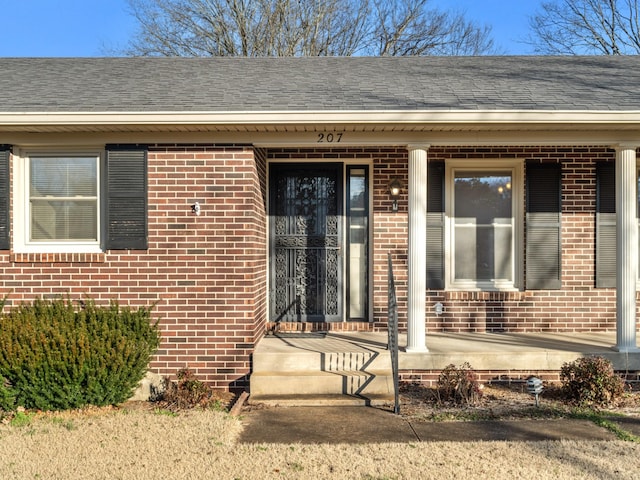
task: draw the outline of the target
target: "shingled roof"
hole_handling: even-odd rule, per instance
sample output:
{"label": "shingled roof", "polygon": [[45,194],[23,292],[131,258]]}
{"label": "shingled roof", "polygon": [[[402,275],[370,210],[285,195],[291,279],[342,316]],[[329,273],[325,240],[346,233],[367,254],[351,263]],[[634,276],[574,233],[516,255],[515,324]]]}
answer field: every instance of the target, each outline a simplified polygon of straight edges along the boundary
{"label": "shingled roof", "polygon": [[224,58],[0,58],[0,113],[39,112],[202,112],[359,111],[490,110],[640,111],[640,56],[596,57],[532,57],[388,57]]}

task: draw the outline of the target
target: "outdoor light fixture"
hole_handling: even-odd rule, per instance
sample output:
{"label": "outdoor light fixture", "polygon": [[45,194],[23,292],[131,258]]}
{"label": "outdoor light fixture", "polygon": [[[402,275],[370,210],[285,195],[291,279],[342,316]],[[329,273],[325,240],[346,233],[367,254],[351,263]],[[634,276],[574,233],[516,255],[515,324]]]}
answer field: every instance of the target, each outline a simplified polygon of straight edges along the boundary
{"label": "outdoor light fixture", "polygon": [[397,212],[398,210],[398,201],[401,191],[403,184],[401,180],[397,178],[392,178],[389,184],[389,193],[393,203],[392,211]]}
{"label": "outdoor light fixture", "polygon": [[527,389],[529,394],[535,395],[535,404],[537,408],[539,405],[539,395],[543,390],[543,384],[542,380],[536,377],[530,377],[527,381]]}
{"label": "outdoor light fixture", "polygon": [[201,211],[200,205],[199,202],[194,203],[196,204],[191,205],[192,212],[199,216]]}

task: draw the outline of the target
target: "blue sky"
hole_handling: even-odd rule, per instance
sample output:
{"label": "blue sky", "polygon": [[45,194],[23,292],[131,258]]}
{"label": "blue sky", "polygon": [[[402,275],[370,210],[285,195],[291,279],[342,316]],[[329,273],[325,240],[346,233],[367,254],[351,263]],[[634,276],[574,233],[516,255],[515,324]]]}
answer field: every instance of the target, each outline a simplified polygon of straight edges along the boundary
{"label": "blue sky", "polygon": [[[0,0],[0,16],[3,20],[0,30],[0,57],[54,56],[103,56],[125,44],[135,29],[135,22],[129,13],[126,0]],[[523,54],[532,53],[529,47],[517,41],[527,34],[528,23],[527,16],[535,12],[541,0],[431,0],[432,7],[466,12],[468,18],[493,27],[493,36],[505,54]]]}

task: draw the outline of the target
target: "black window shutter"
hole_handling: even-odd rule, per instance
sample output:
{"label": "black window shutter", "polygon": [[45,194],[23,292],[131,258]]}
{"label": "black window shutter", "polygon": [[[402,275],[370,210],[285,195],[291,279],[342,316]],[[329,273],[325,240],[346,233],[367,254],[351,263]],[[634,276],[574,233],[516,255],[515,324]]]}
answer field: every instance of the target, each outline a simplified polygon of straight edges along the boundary
{"label": "black window shutter", "polygon": [[10,203],[9,166],[10,151],[7,147],[0,146],[0,250],[8,250],[10,247],[10,227],[9,225],[10,221],[9,208]]}
{"label": "black window shutter", "polygon": [[530,290],[551,289],[561,289],[561,166],[557,164],[545,164],[528,162],[526,168],[527,183],[526,188],[527,195],[526,202],[527,211],[526,216],[526,288]]}
{"label": "black window shutter", "polygon": [[596,167],[596,287],[616,287],[616,220],[615,177],[615,164],[611,162],[599,162]]}
{"label": "black window shutter", "polygon": [[147,150],[143,147],[136,146],[108,147],[106,157],[107,227],[106,249],[148,249],[147,198]]}
{"label": "black window shutter", "polygon": [[426,251],[427,261],[427,278],[426,280],[427,288],[433,290],[444,289],[444,179],[445,173],[444,162],[440,161],[434,161],[428,163],[427,198],[427,230],[426,234],[427,240]]}

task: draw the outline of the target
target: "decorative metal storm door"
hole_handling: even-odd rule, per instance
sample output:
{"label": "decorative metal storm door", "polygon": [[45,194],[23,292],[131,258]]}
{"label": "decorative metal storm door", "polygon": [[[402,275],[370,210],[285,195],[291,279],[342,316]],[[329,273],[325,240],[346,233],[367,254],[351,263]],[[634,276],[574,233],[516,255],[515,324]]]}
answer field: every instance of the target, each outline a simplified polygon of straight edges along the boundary
{"label": "decorative metal storm door", "polygon": [[315,321],[342,321],[341,208],[342,165],[338,164],[306,165],[273,164],[270,171],[270,320],[276,322]]}

